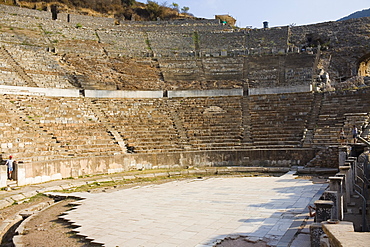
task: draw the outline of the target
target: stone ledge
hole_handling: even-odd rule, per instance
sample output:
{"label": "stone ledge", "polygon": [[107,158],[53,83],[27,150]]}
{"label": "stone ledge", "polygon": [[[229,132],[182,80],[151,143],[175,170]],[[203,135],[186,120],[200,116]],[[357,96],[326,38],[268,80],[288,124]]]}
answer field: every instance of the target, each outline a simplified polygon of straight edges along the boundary
{"label": "stone ledge", "polygon": [[370,240],[370,232],[354,232],[353,222],[340,221],[338,224],[331,224],[327,222],[323,222],[322,227],[326,235],[328,236],[331,246],[336,247],[354,247],[352,246],[360,247],[364,247],[369,246]]}

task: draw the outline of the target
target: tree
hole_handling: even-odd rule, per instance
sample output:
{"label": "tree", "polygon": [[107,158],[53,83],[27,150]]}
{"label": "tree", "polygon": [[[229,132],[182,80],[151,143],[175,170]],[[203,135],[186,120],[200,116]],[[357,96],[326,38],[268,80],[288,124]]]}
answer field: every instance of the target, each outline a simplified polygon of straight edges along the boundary
{"label": "tree", "polygon": [[185,14],[187,14],[190,8],[185,6],[181,8],[181,12]]}
{"label": "tree", "polygon": [[122,5],[131,6],[132,6],[137,2],[134,0],[121,0]]}
{"label": "tree", "polygon": [[172,3],[172,8],[178,12],[179,12],[179,4],[175,3]]}
{"label": "tree", "polygon": [[163,7],[158,4],[157,2],[148,0],[147,3],[146,8],[148,12],[150,20],[156,20],[157,18],[162,16],[163,12]]}

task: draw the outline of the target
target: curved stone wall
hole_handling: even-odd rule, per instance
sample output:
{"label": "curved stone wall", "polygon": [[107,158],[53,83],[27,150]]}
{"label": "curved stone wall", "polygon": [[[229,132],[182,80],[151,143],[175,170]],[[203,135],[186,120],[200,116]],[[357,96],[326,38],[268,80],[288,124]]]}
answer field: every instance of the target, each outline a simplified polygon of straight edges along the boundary
{"label": "curved stone wall", "polygon": [[[313,93],[318,79],[335,84],[357,75],[359,63],[370,54],[369,32],[370,18],[294,27],[281,27],[262,29],[234,29],[215,20],[156,22],[126,22],[115,26],[110,18],[96,18],[71,15],[68,23],[65,15],[52,22],[50,13],[0,5],[0,84],[2,88],[0,104],[1,151],[4,159],[11,153],[20,161],[19,180],[25,184],[66,177],[143,168],[238,165],[259,166],[302,166],[315,159],[321,147],[338,144],[336,133],[341,126],[347,129],[352,123],[365,128],[369,121],[369,105],[368,88],[339,92]],[[136,95],[145,92],[149,96],[143,97]],[[237,94],[222,94],[234,90]]]}

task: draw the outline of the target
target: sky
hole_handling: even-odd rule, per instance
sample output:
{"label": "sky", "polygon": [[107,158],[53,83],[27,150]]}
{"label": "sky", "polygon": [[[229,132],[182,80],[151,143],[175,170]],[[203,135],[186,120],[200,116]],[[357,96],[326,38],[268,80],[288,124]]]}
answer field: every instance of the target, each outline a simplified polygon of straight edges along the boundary
{"label": "sky", "polygon": [[166,4],[170,6],[174,3],[178,4],[180,9],[185,6],[190,8],[188,12],[197,17],[201,17],[213,20],[215,15],[228,14],[237,19],[236,26],[243,28],[251,26],[254,28],[262,28],[264,20],[269,22],[269,27],[284,26],[293,24],[298,25],[304,25],[337,20],[355,12],[370,8],[370,0],[312,0],[308,1],[294,0],[162,0],[157,0],[158,4]]}

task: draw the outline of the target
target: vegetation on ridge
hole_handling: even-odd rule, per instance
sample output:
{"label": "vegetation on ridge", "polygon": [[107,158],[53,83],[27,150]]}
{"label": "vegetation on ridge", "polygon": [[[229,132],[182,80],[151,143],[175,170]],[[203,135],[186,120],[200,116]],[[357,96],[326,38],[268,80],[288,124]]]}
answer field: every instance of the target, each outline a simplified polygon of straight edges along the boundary
{"label": "vegetation on ridge", "polygon": [[188,12],[190,8],[185,6],[181,8],[177,3],[172,3],[170,6],[165,3],[161,4],[155,1],[148,0],[146,4],[138,2],[134,0],[42,0],[44,1],[36,0],[25,0],[21,1],[13,0],[0,0],[0,4],[15,5],[28,8],[42,10],[47,10],[52,5],[58,5],[58,12],[65,12],[72,13],[95,16],[99,16],[114,17],[127,20],[146,21],[153,21],[158,19],[165,20],[184,18],[195,18],[190,14]]}

